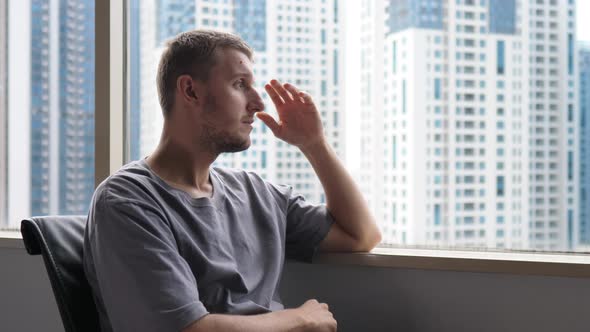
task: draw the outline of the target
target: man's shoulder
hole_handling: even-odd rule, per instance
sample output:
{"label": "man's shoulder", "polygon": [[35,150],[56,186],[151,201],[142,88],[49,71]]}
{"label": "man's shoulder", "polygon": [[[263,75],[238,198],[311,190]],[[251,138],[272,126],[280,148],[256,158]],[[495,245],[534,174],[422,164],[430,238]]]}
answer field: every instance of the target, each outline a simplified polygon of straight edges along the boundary
{"label": "man's shoulder", "polygon": [[241,190],[260,195],[269,194],[277,198],[290,196],[292,190],[291,186],[273,183],[272,181],[253,171],[241,169],[222,167],[212,167],[213,174],[217,176],[224,186],[230,189],[237,190]]}
{"label": "man's shoulder", "polygon": [[270,183],[256,172],[236,168],[222,167],[214,166],[216,167],[212,167],[212,173],[218,177],[225,185],[230,187],[241,186],[254,186],[258,187],[261,186],[265,186]]}
{"label": "man's shoulder", "polygon": [[166,189],[160,182],[143,161],[134,161],[122,167],[102,182],[95,191],[92,198],[87,225],[91,226],[98,222],[116,227],[123,220],[133,223],[140,223],[145,226],[149,224],[153,226],[159,224],[165,225],[164,213],[167,208],[173,194],[165,193]]}
{"label": "man's shoulder", "polygon": [[109,201],[114,200],[119,201],[132,200],[141,196],[142,192],[152,190],[153,185],[150,185],[154,180],[153,176],[140,159],[127,164],[122,167],[103,181],[97,188],[94,195],[96,200],[101,199],[105,201]]}

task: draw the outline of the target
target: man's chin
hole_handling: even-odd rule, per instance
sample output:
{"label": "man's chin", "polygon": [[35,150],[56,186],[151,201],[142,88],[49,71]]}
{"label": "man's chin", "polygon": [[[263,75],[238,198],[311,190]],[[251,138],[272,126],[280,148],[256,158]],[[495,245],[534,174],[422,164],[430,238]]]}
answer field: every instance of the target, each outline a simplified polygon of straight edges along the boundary
{"label": "man's chin", "polygon": [[222,146],[220,150],[224,153],[233,153],[240,152],[246,150],[251,146],[251,141],[249,137],[247,140],[240,143],[227,143]]}

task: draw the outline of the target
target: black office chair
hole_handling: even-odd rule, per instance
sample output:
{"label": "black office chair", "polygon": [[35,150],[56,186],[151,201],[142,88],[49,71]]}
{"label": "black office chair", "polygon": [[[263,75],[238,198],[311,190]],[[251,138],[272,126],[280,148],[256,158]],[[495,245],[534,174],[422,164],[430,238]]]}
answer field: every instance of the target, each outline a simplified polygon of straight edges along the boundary
{"label": "black office chair", "polygon": [[65,330],[67,332],[100,332],[98,313],[92,295],[90,287],[84,273],[82,261],[84,230],[87,216],[45,216],[21,220],[21,232],[26,250],[31,255],[42,255]]}

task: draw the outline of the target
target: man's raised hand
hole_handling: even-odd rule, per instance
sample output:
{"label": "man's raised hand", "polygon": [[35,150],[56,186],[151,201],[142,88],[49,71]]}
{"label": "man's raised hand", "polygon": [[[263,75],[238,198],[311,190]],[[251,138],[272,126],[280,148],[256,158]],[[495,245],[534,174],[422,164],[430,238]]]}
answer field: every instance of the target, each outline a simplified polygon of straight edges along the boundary
{"label": "man's raised hand", "polygon": [[270,114],[263,112],[258,112],[257,117],[265,123],[271,130],[275,136],[290,144],[303,148],[309,147],[324,140],[323,128],[320,116],[312,99],[308,93],[299,90],[294,86],[288,83],[282,84],[277,80],[271,80],[270,83],[265,85],[265,89],[273,102],[277,111],[279,118],[278,123]]}

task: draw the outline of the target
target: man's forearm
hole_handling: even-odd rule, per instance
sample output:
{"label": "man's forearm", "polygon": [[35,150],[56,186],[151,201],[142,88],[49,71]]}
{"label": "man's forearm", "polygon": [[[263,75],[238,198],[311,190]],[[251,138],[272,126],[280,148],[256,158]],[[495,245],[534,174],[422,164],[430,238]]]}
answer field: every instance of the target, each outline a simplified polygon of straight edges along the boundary
{"label": "man's forearm", "polygon": [[369,243],[371,248],[374,244],[380,240],[380,234],[375,221],[360,191],[350,175],[346,170],[338,158],[335,152],[325,140],[323,140],[313,146],[301,149],[302,153],[306,156],[314,169],[323,186],[326,196],[327,207],[337,223],[343,230],[362,244]]}
{"label": "man's forearm", "polygon": [[306,331],[306,322],[302,317],[298,315],[294,309],[287,309],[285,310],[257,315],[244,316],[240,315],[212,314],[207,315],[184,329],[182,332],[199,332],[203,331],[214,332],[218,331],[229,332],[291,332]]}

